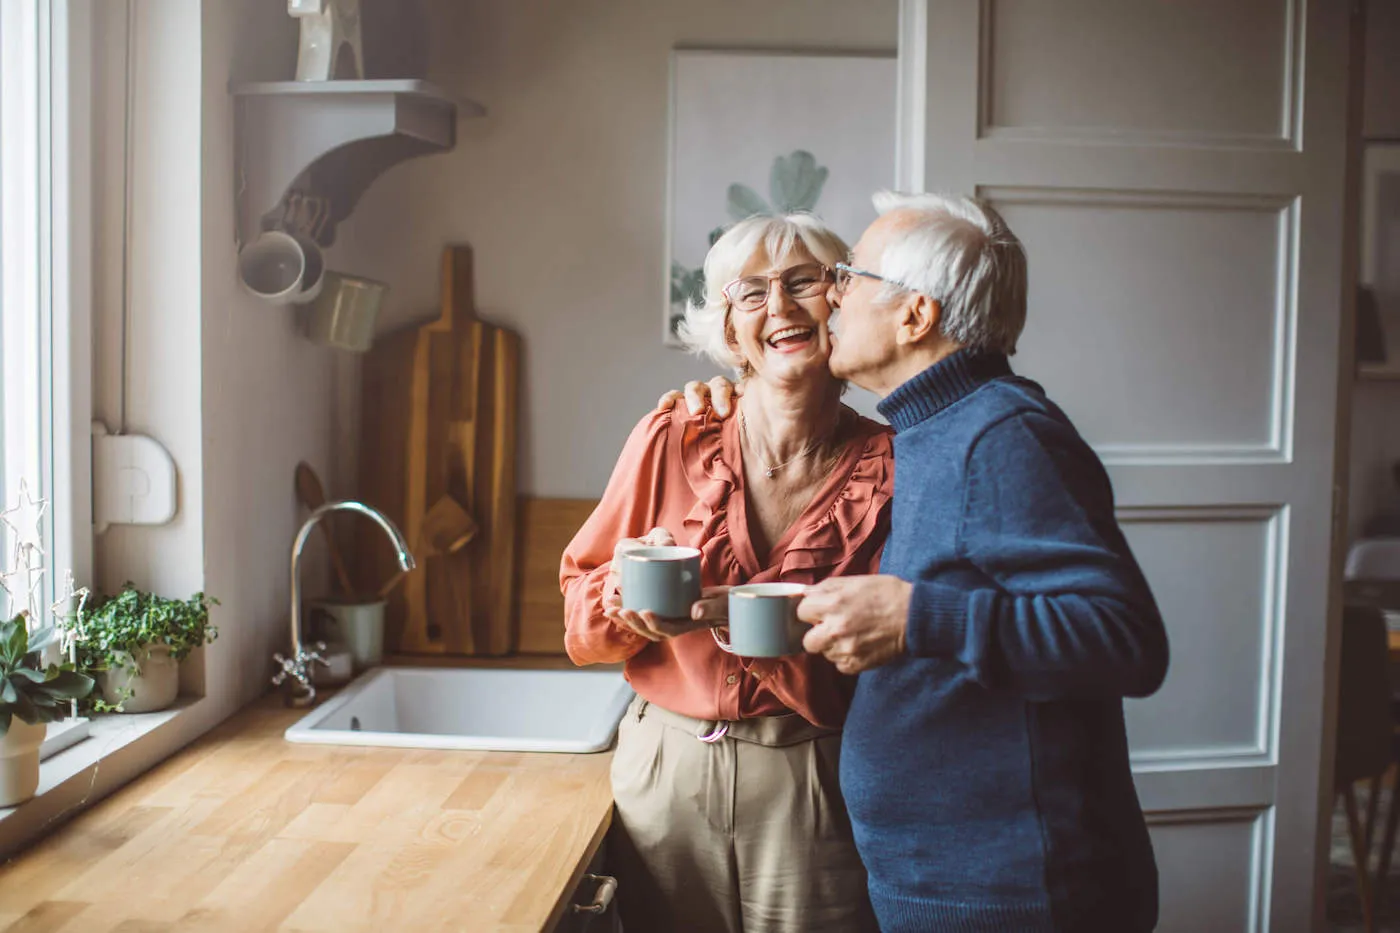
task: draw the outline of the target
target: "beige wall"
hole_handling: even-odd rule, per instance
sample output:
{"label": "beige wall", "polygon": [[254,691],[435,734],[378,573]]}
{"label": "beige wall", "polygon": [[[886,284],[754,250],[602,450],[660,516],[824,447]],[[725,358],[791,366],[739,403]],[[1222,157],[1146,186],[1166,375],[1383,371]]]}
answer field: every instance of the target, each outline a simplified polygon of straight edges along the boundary
{"label": "beige wall", "polygon": [[[374,184],[341,232],[331,265],[386,280],[392,287],[383,325],[389,328],[435,312],[440,250],[445,243],[468,242],[476,252],[478,305],[483,316],[520,330],[525,344],[520,477],[522,491],[539,495],[590,496],[600,494],[628,430],[664,389],[717,372],[711,364],[661,346],[669,53],[677,44],[812,49],[894,50],[896,44],[897,0],[772,0],[760,4],[735,0],[595,0],[470,3],[434,0],[425,4],[433,26],[429,80],[489,108],[486,119],[461,121],[458,145],[452,153],[404,163]],[[346,432],[337,460],[344,470],[353,458],[354,437]],[[340,380],[353,411],[353,370]]]}

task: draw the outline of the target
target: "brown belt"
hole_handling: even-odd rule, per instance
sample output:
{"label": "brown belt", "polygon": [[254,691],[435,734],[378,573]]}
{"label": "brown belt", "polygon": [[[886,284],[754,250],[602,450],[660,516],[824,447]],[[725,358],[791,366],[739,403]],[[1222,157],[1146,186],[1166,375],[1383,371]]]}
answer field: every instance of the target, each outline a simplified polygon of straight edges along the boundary
{"label": "brown belt", "polygon": [[638,695],[631,703],[628,713],[639,721],[647,716],[654,717],[665,725],[686,733],[701,741],[715,742],[726,737],[768,747],[786,747],[838,734],[842,730],[814,725],[797,713],[750,718],[731,721],[719,720],[702,720],[671,711],[653,703]]}

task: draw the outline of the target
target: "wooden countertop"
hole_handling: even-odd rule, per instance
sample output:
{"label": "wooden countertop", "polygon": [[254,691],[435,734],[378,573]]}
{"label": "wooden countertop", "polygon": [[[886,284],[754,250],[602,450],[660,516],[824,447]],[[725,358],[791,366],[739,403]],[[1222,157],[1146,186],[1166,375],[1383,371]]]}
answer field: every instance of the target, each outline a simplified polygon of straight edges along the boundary
{"label": "wooden countertop", "polygon": [[553,928],[612,817],[608,754],[555,755],[302,745],[285,742],[281,732],[307,711],[285,709],[273,696],[253,705],[0,868],[0,928],[61,933],[160,931],[366,931],[403,930],[538,931]]}

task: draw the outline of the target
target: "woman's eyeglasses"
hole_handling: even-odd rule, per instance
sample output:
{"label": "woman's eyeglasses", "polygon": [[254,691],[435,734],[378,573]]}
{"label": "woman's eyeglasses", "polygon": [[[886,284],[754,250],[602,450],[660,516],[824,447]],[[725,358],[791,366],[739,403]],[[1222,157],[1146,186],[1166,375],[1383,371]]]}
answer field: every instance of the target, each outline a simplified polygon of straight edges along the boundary
{"label": "woman's eyeglasses", "polygon": [[822,294],[833,280],[832,270],[818,263],[806,263],[791,267],[777,274],[745,276],[730,282],[723,290],[724,295],[734,308],[747,312],[756,311],[766,305],[771,289],[771,284],[775,279],[787,294],[794,299],[810,298]]}

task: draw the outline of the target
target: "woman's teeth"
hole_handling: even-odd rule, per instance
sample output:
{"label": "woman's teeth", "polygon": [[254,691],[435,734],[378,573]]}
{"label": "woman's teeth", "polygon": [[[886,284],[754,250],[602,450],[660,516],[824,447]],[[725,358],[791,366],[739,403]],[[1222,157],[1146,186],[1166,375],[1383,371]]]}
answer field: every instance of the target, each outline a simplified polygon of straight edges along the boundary
{"label": "woman's teeth", "polygon": [[767,339],[767,343],[772,347],[779,348],[785,344],[789,345],[804,341],[812,335],[812,329],[801,327],[789,327],[776,332]]}

